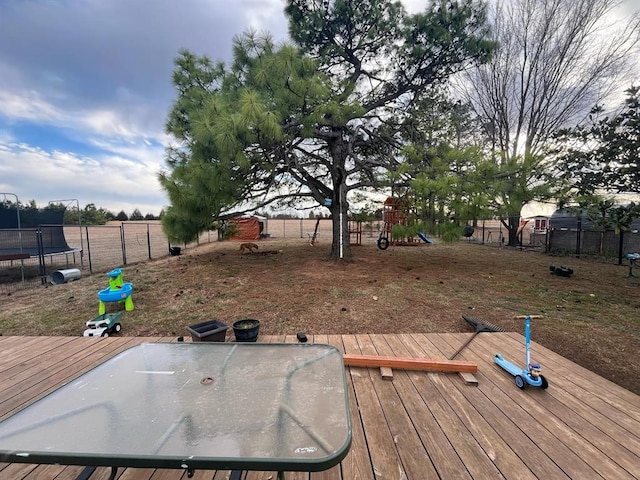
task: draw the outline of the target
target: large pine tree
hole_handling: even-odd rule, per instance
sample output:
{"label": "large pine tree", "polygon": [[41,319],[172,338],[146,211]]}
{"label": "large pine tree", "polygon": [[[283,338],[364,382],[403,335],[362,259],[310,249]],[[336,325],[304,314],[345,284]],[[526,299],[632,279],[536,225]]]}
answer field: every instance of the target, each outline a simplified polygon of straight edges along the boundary
{"label": "large pine tree", "polygon": [[290,33],[295,45],[276,46],[269,37],[248,33],[234,39],[233,60],[228,66],[183,51],[177,61],[173,80],[179,95],[170,113],[167,128],[181,143],[169,151],[168,162],[171,170],[160,177],[172,203],[165,217],[175,221],[174,225],[195,232],[211,219],[243,206],[260,206],[270,202],[311,200],[329,208],[333,221],[332,259],[351,258],[347,217],[349,210],[348,193],[355,189],[381,186],[384,173],[397,167],[401,126],[411,104],[427,91],[428,87],[444,82],[453,74],[475,63],[487,60],[495,44],[486,40],[485,9],[476,1],[443,1],[432,4],[424,13],[408,15],[399,2],[374,0],[337,0],[331,1],[289,0],[285,10],[290,22]]}

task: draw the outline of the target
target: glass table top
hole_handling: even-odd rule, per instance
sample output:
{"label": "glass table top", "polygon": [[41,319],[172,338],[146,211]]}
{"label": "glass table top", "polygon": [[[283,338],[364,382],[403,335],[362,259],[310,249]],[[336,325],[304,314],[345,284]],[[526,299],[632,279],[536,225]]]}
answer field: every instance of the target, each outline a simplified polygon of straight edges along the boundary
{"label": "glass table top", "polygon": [[213,343],[154,343],[142,344],[122,352],[0,423],[0,461],[142,467],[265,470],[323,470],[337,464],[346,454],[351,444],[351,429],[342,353],[332,346],[319,344],[281,344]]}

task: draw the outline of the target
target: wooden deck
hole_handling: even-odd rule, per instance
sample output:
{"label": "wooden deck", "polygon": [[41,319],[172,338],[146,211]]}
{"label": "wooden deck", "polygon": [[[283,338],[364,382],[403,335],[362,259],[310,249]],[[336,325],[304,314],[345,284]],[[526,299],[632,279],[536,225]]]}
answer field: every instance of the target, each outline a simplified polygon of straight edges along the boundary
{"label": "wooden deck", "polygon": [[[380,370],[350,367],[347,375],[353,431],[353,443],[349,454],[341,464],[323,473],[287,473],[288,480],[492,479],[640,479],[640,397],[536,344],[532,343],[532,357],[543,364],[543,373],[551,386],[546,390],[531,388],[521,391],[514,385],[513,378],[494,364],[492,358],[497,351],[516,363],[524,362],[524,337],[514,333],[480,333],[457,358],[478,362],[477,386],[467,385],[458,374],[394,371],[392,381],[381,379]],[[0,416],[4,417],[122,350],[144,341],[174,341],[170,338],[0,337]],[[310,337],[309,341],[334,344],[347,353],[448,358],[471,334],[405,334],[401,335],[321,335]],[[83,467],[56,465],[0,464],[0,480],[74,480]],[[176,470],[130,469],[120,469],[119,480],[187,480],[187,472]],[[228,478],[228,471],[197,471],[193,480],[220,480]],[[245,480],[276,480],[275,472],[247,472]],[[90,480],[107,480],[110,469],[98,468]],[[295,342],[295,337],[261,337],[260,341]]]}

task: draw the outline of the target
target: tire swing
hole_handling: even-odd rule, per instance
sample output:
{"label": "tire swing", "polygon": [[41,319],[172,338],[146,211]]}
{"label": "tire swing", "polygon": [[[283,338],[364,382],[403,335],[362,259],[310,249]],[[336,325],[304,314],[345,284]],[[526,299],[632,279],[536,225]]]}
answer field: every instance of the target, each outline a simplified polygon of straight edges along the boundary
{"label": "tire swing", "polygon": [[389,247],[389,241],[388,237],[386,237],[380,236],[377,242],[378,249],[385,250]]}

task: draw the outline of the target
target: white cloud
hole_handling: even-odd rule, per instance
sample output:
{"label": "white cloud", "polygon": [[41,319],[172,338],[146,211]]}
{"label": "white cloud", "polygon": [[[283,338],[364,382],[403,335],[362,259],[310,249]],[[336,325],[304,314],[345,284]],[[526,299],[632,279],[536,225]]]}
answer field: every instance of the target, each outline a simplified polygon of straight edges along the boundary
{"label": "white cloud", "polygon": [[135,132],[132,125],[127,125],[126,119],[119,117],[118,113],[114,111],[104,110],[98,110],[90,112],[85,112],[79,120],[85,126],[93,133],[99,134],[105,136],[113,136],[121,138],[130,138],[141,134],[143,132]]}
{"label": "white cloud", "polygon": [[63,115],[56,107],[44,99],[41,94],[33,90],[14,93],[0,90],[0,115],[4,116],[12,120],[26,120],[50,123],[60,119]]}
{"label": "white cloud", "polygon": [[71,152],[49,151],[19,143],[0,143],[0,191],[15,193],[23,203],[34,198],[39,206],[43,206],[52,200],[60,198],[77,198],[83,208],[88,202],[115,212],[122,210],[130,214],[136,207],[144,213],[158,214],[161,208],[168,203],[157,180],[157,175],[163,148],[142,146],[136,148],[130,147],[123,149],[127,156],[119,155],[117,149],[94,156],[80,156]]}

